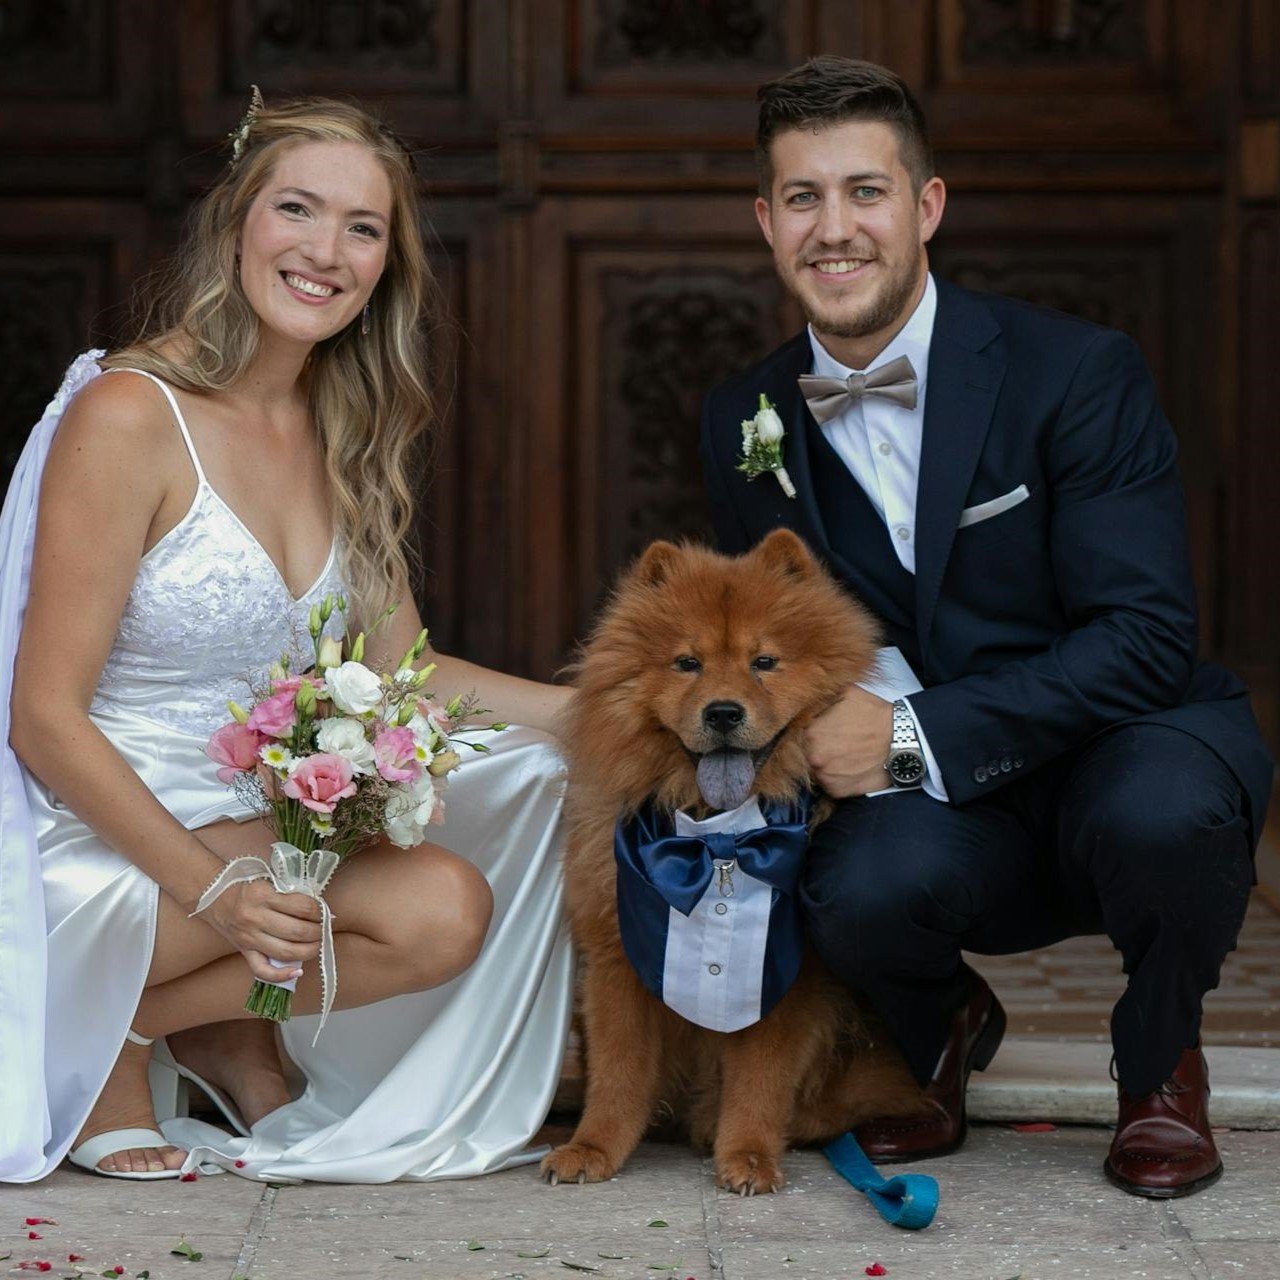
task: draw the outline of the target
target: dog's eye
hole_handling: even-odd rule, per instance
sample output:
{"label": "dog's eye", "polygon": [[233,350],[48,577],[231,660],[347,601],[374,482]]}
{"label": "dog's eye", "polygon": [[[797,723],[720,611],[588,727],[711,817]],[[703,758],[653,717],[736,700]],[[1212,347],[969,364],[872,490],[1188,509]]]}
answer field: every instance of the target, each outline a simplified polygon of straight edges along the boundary
{"label": "dog's eye", "polygon": [[752,668],[757,671],[769,671],[775,669],[778,664],[778,660],[775,656],[767,655],[759,655],[751,663]]}
{"label": "dog's eye", "polygon": [[702,665],[699,660],[691,655],[682,655],[676,659],[674,664],[677,669],[683,672],[696,672],[700,670]]}

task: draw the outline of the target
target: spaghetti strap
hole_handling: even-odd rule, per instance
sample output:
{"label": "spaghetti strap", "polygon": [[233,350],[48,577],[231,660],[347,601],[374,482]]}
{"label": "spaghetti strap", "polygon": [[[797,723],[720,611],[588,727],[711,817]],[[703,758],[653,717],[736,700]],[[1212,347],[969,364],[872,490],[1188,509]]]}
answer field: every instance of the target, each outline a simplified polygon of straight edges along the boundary
{"label": "spaghetti strap", "polygon": [[165,396],[172,410],[196,473],[199,484],[207,487],[208,483],[181,410],[171,389],[162,379],[143,369],[123,367],[115,367],[104,371],[104,373],[127,372],[135,373],[145,377],[158,386]]}

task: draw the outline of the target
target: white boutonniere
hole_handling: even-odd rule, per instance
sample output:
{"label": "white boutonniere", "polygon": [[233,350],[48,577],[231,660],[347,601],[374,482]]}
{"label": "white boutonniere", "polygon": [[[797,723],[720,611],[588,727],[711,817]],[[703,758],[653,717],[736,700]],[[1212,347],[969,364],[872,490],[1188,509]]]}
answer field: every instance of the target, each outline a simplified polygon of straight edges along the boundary
{"label": "white boutonniere", "polygon": [[760,406],[754,417],[742,421],[743,453],[736,469],[752,479],[767,472],[774,474],[787,497],[795,499],[796,491],[783,463],[781,447],[785,429],[779,416],[765,394],[759,396]]}

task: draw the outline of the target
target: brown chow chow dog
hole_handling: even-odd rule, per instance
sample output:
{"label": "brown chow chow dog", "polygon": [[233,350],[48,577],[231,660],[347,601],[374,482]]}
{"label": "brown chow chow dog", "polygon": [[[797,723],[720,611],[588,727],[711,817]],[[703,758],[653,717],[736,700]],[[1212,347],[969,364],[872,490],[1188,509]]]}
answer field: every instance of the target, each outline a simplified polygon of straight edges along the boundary
{"label": "brown chow chow dog", "polygon": [[[853,997],[830,978],[810,953],[788,993],[758,1022],[728,1034],[683,1019],[644,986],[623,950],[616,898],[614,825],[653,799],[657,809],[702,818],[755,797],[786,802],[810,784],[802,743],[805,726],[873,667],[878,629],[860,605],[839,588],[796,535],[778,529],[746,555],[731,558],[697,547],[655,542],[623,578],[576,666],[577,692],[567,713],[563,738],[569,761],[568,840],[564,867],[569,921],[585,967],[583,997],[587,1066],[586,1104],[574,1138],[544,1158],[542,1172],[552,1183],[607,1180],[624,1164],[657,1113],[682,1120],[695,1144],[713,1148],[719,1183],[743,1194],[777,1190],[783,1183],[780,1161],[787,1144],[826,1141],[872,1115],[904,1115],[919,1107],[920,1093],[901,1059],[883,1040],[873,1045]],[[815,822],[830,813],[830,801],[817,805]]]}

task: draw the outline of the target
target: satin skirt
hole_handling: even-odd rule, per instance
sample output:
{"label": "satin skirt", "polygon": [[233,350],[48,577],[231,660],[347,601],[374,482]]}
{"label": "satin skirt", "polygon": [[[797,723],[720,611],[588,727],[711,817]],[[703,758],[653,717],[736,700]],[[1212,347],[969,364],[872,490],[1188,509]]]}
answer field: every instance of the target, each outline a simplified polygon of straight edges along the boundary
{"label": "satin skirt", "polygon": [[[161,1120],[165,1137],[192,1152],[186,1166],[271,1181],[310,1180],[357,1183],[466,1177],[540,1158],[528,1145],[545,1118],[558,1080],[572,1004],[572,956],[561,912],[560,846],[563,768],[548,736],[515,726],[503,732],[468,735],[489,745],[491,754],[468,753],[446,792],[447,821],[432,836],[481,870],[494,892],[494,916],[482,954],[469,970],[441,988],[331,1014],[314,1048],[315,1017],[298,1017],[283,1026],[284,1044],[307,1081],[299,1099],[264,1118],[245,1139],[189,1117]],[[153,948],[159,886],[104,843],[39,782],[27,775],[27,791],[40,849],[47,916],[46,1082],[50,1135],[42,1177],[60,1163],[94,1104],[120,1051],[144,986]],[[94,712],[94,719],[166,807],[190,830],[224,818],[254,817],[216,777],[199,741],[129,712]]]}

